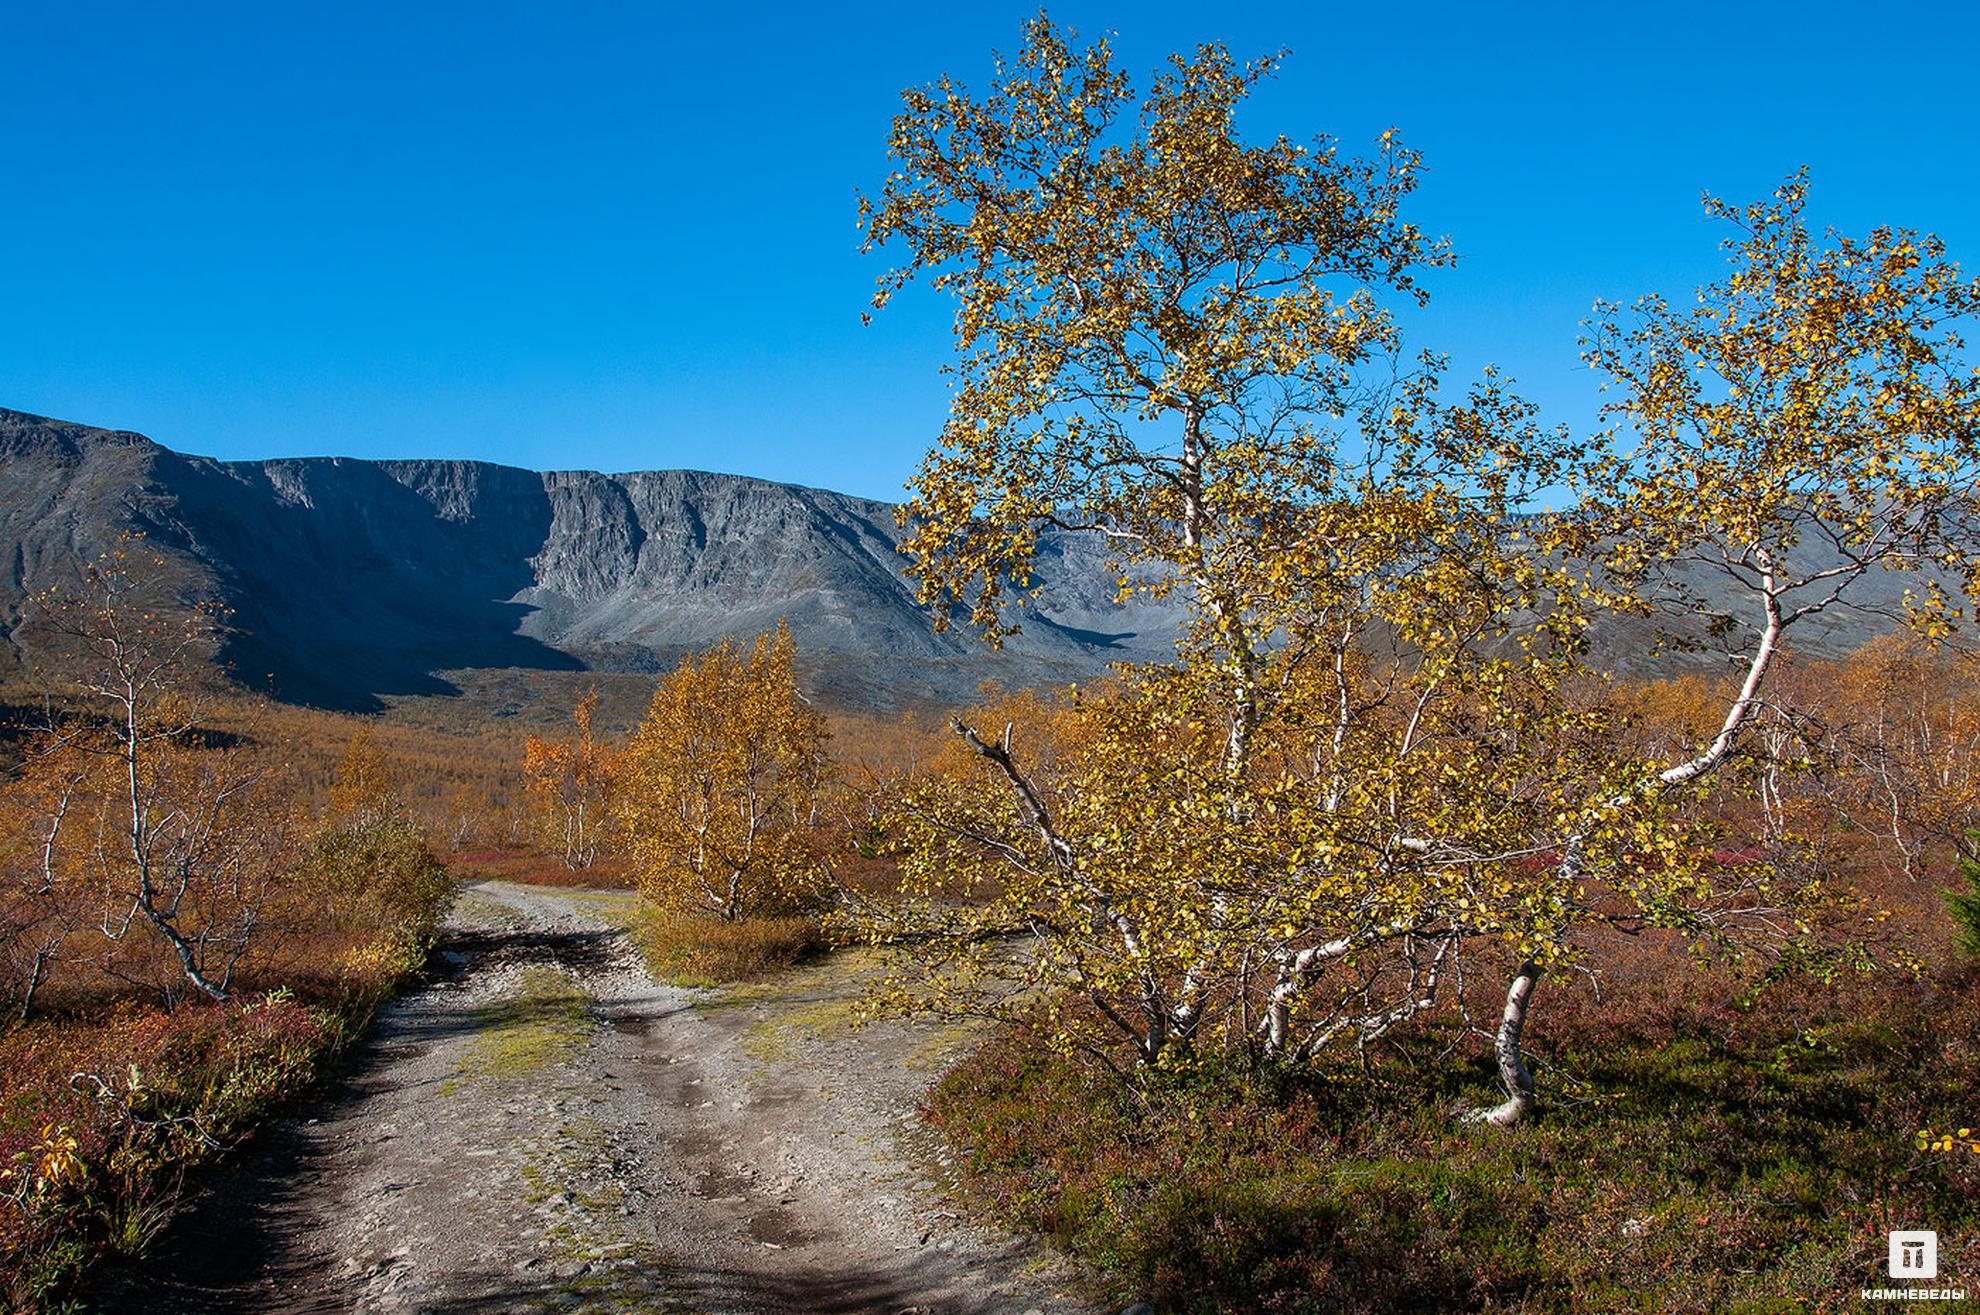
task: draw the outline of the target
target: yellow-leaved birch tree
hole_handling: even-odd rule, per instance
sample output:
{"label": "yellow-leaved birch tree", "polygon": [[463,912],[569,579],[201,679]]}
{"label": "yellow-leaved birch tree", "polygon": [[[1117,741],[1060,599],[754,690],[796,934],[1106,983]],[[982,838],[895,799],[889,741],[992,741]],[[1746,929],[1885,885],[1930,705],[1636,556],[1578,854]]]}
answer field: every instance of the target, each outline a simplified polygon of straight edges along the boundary
{"label": "yellow-leaved birch tree", "polygon": [[[1619,830],[1645,845],[1644,819],[1699,791],[1738,754],[1756,752],[1754,728],[1778,700],[1769,689],[1791,637],[1829,613],[1874,612],[1937,643],[1969,615],[1980,559],[1975,497],[1980,484],[1980,378],[1961,331],[1980,309],[1980,282],[1965,275],[1934,236],[1883,226],[1862,237],[1812,231],[1806,221],[1807,177],[1797,173],[1769,199],[1741,207],[1708,196],[1707,213],[1731,226],[1726,275],[1678,304],[1650,294],[1630,308],[1601,304],[1584,352],[1612,395],[1605,409],[1615,426],[1580,492],[1579,510],[1612,606],[1682,623],[1678,638],[1716,648],[1738,679],[1710,735],[1674,761],[1643,763],[1621,793],[1592,795],[1553,828],[1562,918],[1528,938],[1509,987],[1496,1045],[1508,1098],[1488,1116],[1506,1125],[1532,1109],[1535,1087],[1521,1055],[1521,1033],[1547,960],[1593,917],[1588,894],[1593,832]],[[1657,891],[1632,891],[1653,920],[1696,932],[1708,909],[1728,914],[1730,924],[1798,927],[1797,891],[1764,883],[1730,901],[1705,872],[1692,873],[1688,901]],[[1896,597],[1873,589],[1880,579],[1905,582]]]}
{"label": "yellow-leaved birch tree", "polygon": [[524,785],[542,833],[557,848],[566,867],[577,871],[592,867],[612,821],[611,812],[619,791],[622,767],[619,749],[596,734],[593,723],[600,695],[594,685],[581,696],[573,710],[574,735],[566,739],[548,739],[534,735],[527,736],[523,766]]}
{"label": "yellow-leaved birch tree", "polygon": [[946,930],[961,981],[983,981],[972,947],[997,930],[1029,932],[1033,983],[1070,990],[1152,1063],[1210,1033],[1296,1059],[1339,1041],[1365,1045],[1438,1003],[1465,944],[1551,917],[1552,889],[1514,882],[1537,821],[1608,775],[1588,713],[1562,695],[1582,652],[1581,582],[1559,562],[1554,524],[1529,510],[1543,489],[1571,480],[1588,455],[1488,375],[1459,399],[1445,397],[1436,358],[1404,356],[1396,317],[1449,252],[1403,217],[1419,160],[1389,132],[1361,159],[1329,140],[1245,139],[1238,112],[1276,60],[1240,65],[1214,44],[1175,58],[1137,91],[1102,42],[1084,45],[1042,17],[980,95],[949,79],[907,92],[889,143],[896,170],[861,209],[870,247],[903,250],[875,305],[919,277],[956,299],[952,413],[903,513],[923,599],[943,618],[959,607],[995,642],[1029,591],[1045,535],[1092,536],[1110,546],[1121,592],[1177,594],[1190,609],[1177,663],[1124,673],[1117,688],[1070,711],[1057,729],[956,721],[957,740],[977,768],[938,774],[907,801],[909,890],[972,871],[986,897],[964,908],[924,898],[917,912]]}
{"label": "yellow-leaved birch tree", "polygon": [[[1786,628],[1831,606],[1876,569],[1919,571],[1906,611],[1926,630],[1949,623],[1972,493],[1972,378],[1951,328],[1973,297],[1932,241],[1889,232],[1820,251],[1799,225],[1799,192],[1731,217],[1747,228],[1732,281],[1702,294],[1696,315],[1645,302],[1639,328],[1601,333],[1591,358],[1621,383],[1635,448],[1608,431],[1582,443],[1543,425],[1491,372],[1459,398],[1446,396],[1435,356],[1404,356],[1398,319],[1448,252],[1402,217],[1419,162],[1388,132],[1360,159],[1328,140],[1246,139],[1238,113],[1274,60],[1240,66],[1218,45],[1175,58],[1137,91],[1102,42],[1083,45],[1041,16],[981,93],[948,79],[907,92],[889,142],[895,170],[861,211],[870,247],[902,251],[875,305],[919,278],[955,298],[952,414],[902,513],[923,597],[942,620],[960,609],[994,641],[1014,626],[1048,535],[1093,535],[1111,548],[1121,594],[1173,593],[1189,610],[1175,662],[1139,668],[1044,719],[957,718],[958,756],[904,797],[906,898],[875,929],[930,933],[916,967],[953,966],[923,997],[953,1008],[1058,996],[1063,1041],[1100,1047],[1111,1030],[1150,1063],[1216,1040],[1293,1061],[1372,1040],[1457,1000],[1452,981],[1504,966],[1510,985],[1492,1040],[1508,1099],[1480,1116],[1515,1124],[1536,1099],[1521,1040],[1537,982],[1583,957],[1589,934],[1667,928],[1740,947],[1795,942],[1822,891],[1784,887],[1764,865],[1717,864],[1697,793],[1741,741]],[[1757,600],[1744,677],[1715,734],[1679,762],[1653,761],[1617,729],[1586,652],[1590,621],[1603,610],[1665,613],[1701,569],[1725,570]],[[981,948],[1002,933],[1031,937],[1015,988]],[[1789,570],[1799,547],[1819,540],[1828,562]],[[958,872],[974,884],[972,900],[943,894]]]}
{"label": "yellow-leaved birch tree", "polygon": [[803,907],[819,898],[824,880],[818,832],[821,787],[826,769],[823,723],[800,693],[795,667],[796,648],[787,626],[742,647],[728,640],[684,661],[661,681],[626,750],[626,778],[620,814],[642,892],[666,908],[730,921]]}

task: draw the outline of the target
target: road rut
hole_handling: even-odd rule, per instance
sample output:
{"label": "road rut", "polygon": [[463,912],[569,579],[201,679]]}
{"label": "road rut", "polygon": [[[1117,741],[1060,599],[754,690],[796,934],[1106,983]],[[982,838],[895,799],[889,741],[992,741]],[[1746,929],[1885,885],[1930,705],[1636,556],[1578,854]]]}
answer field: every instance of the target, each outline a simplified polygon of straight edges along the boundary
{"label": "road rut", "polygon": [[766,985],[700,993],[653,982],[629,941],[630,895],[489,883],[469,888],[450,917],[441,955],[450,972],[383,1009],[351,1073],[311,1109],[272,1128],[170,1229],[140,1273],[126,1275],[104,1308],[156,1315],[457,1313],[579,1311],[766,1315],[770,1312],[886,1312],[890,1315],[1083,1315],[1093,1309],[1069,1267],[1033,1244],[960,1220],[939,1195],[945,1156],[914,1114],[922,1090],[971,1037],[963,1031],[889,1022],[852,1029],[853,1004],[874,965],[852,952]]}

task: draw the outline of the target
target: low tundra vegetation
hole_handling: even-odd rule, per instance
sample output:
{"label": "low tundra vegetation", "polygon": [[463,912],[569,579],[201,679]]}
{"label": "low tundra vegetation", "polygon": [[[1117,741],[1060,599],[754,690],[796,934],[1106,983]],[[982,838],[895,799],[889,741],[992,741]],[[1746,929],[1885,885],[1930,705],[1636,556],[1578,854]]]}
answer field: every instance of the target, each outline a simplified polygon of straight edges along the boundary
{"label": "low tundra vegetation", "polygon": [[634,933],[654,975],[681,986],[710,987],[728,983],[755,981],[804,962],[827,948],[828,939],[818,917],[804,914],[751,916],[729,922],[661,906],[644,906]]}
{"label": "low tundra vegetation", "polygon": [[140,1253],[170,1216],[187,1169],[245,1135],[264,1114],[311,1083],[396,984],[425,961],[455,883],[399,795],[395,767],[364,733],[351,737],[325,793],[314,798],[286,745],[260,725],[258,709],[213,689],[206,667],[218,619],[165,593],[155,561],[132,543],[100,560],[78,591],[42,599],[39,619],[70,639],[72,680],[16,724],[16,768],[0,791],[0,943],[9,1026],[0,1035],[0,1303],[12,1310],[62,1309],[85,1269],[103,1257]]}
{"label": "low tundra vegetation", "polygon": [[1176,1315],[1463,1310],[1522,1312],[1757,1312],[1852,1309],[1858,1288],[1879,1283],[1889,1229],[1932,1226],[1946,1239],[1948,1266],[1963,1272],[1980,1225],[1980,1156],[1920,1149],[1914,1132],[1970,1105],[1980,1085],[1979,981],[1963,967],[1893,993],[1859,979],[1844,990],[1789,988],[1741,1005],[1742,982],[1675,968],[1598,998],[1569,984],[1529,1038],[1540,1076],[1562,1094],[1513,1137],[1451,1118],[1490,1068],[1448,1059],[1451,1036],[1426,1033],[1386,1055],[1374,1082],[1352,1063],[1287,1071],[1218,1064],[1168,1070],[1131,1088],[1103,1065],[1011,1032],[947,1074],[929,1098],[928,1115],[956,1145],[966,1194],[996,1215],[1034,1228],[1110,1268],[1126,1291]]}

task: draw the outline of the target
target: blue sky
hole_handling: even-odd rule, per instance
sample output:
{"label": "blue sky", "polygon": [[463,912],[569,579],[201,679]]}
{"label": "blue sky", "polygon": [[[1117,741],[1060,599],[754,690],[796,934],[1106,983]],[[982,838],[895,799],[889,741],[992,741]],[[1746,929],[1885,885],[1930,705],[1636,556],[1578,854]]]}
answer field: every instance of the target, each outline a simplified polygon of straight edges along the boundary
{"label": "blue sky", "polygon": [[[858,254],[853,195],[883,177],[885,131],[901,88],[947,71],[980,82],[992,48],[1012,49],[1032,4],[668,7],[655,4],[90,4],[0,5],[0,405],[143,431],[177,448],[227,457],[322,454],[473,457],[541,468],[711,467],[891,497],[941,423],[948,312],[930,293],[905,297],[863,329],[859,317],[880,264]],[[1126,66],[1142,71],[1168,51],[1219,38],[1241,56],[1287,46],[1286,72],[1248,111],[1252,131],[1367,142],[1392,125],[1428,159],[1417,219],[1454,239],[1462,263],[1432,278],[1433,307],[1410,322],[1413,341],[1450,352],[1463,372],[1496,361],[1556,420],[1589,422],[1594,381],[1577,360],[1576,329],[1594,297],[1689,289],[1714,273],[1717,235],[1698,209],[1701,189],[1750,200],[1808,164],[1816,219],[1853,230],[1884,221],[1938,231],[1970,268],[1980,264],[1980,118],[1967,65],[1980,45],[1980,6],[1074,4],[1050,11],[1087,34],[1113,29]]]}

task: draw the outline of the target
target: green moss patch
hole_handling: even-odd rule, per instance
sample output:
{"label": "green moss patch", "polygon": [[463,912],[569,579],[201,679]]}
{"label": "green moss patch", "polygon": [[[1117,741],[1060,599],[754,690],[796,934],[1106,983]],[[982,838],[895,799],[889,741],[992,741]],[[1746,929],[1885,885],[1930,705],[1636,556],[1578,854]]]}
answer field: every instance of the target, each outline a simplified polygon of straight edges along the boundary
{"label": "green moss patch", "polygon": [[[518,992],[481,1009],[475,1034],[457,1068],[456,1079],[508,1079],[527,1076],[568,1060],[589,1037],[593,1028],[590,994],[567,974],[549,966],[537,966],[524,970]],[[443,1094],[455,1084],[451,1079]]]}

